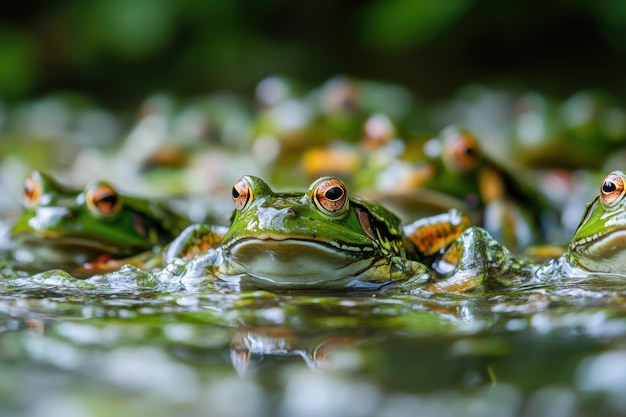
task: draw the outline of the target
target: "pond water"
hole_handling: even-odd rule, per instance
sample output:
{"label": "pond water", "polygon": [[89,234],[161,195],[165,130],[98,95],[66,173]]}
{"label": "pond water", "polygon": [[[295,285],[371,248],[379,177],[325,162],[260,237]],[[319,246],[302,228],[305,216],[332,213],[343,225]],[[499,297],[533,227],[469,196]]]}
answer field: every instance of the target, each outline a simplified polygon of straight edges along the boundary
{"label": "pond water", "polygon": [[[199,416],[276,417],[462,416],[491,417],[573,417],[626,415],[626,292],[623,277],[591,276],[584,279],[554,278],[516,288],[486,293],[438,294],[419,289],[409,294],[377,291],[319,293],[305,292],[283,293],[226,287],[209,277],[145,272],[130,267],[81,281],[58,269],[35,275],[12,271],[0,258],[0,417],[192,417]],[[58,141],[21,141],[26,135],[17,131],[16,140],[3,142],[4,159],[0,165],[0,251],[8,246],[9,224],[19,211],[20,188],[31,169],[60,172],[70,185],[102,177],[144,197],[173,199],[194,222],[227,220],[232,210],[231,186],[243,173],[283,180],[275,185],[305,189],[308,185],[284,184],[294,179],[289,141],[285,146],[285,168],[277,162],[281,144],[263,134],[257,142],[243,143],[254,118],[246,112],[236,112],[235,129],[224,123],[224,135],[212,144],[181,142],[177,159],[160,159],[159,145],[170,152],[167,133],[190,124],[189,115],[202,114],[196,104],[172,118],[169,98],[158,97],[165,105],[140,119],[114,151],[105,144],[82,150],[80,143],[65,140],[67,132],[60,132]],[[582,200],[564,200],[562,211],[580,210],[570,216],[575,229],[587,201],[596,196],[598,181],[593,181],[593,191],[564,188],[566,194]],[[208,135],[207,119],[198,116],[198,136]],[[52,119],[32,124],[48,131]]]}
{"label": "pond water", "polygon": [[399,415],[442,416],[614,416],[626,414],[626,290],[619,279],[596,277],[577,281],[557,280],[551,284],[488,294],[444,295],[418,291],[410,295],[372,293],[279,293],[256,290],[233,291],[205,278],[178,278],[128,269],[79,281],[58,270],[32,276],[18,276],[6,270],[0,288],[0,416],[203,416],[395,416]]}

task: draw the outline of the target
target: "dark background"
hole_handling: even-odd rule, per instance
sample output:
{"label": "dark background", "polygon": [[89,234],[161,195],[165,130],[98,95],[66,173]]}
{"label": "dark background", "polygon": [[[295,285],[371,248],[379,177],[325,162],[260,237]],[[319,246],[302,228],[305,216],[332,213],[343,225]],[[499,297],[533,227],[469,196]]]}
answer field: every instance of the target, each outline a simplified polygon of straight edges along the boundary
{"label": "dark background", "polygon": [[541,91],[562,97],[582,88],[598,88],[621,96],[626,90],[626,0],[529,0],[517,2],[494,0],[366,0],[297,2],[282,0],[243,1],[159,0],[44,0],[13,3],[0,14],[0,97],[6,101],[19,100],[61,90],[81,91],[112,105],[135,103],[157,89],[188,96],[222,89],[250,93],[258,81],[267,75],[286,75],[313,86],[334,75],[343,74],[403,84],[421,98],[439,99],[450,95],[461,86],[471,83]]}

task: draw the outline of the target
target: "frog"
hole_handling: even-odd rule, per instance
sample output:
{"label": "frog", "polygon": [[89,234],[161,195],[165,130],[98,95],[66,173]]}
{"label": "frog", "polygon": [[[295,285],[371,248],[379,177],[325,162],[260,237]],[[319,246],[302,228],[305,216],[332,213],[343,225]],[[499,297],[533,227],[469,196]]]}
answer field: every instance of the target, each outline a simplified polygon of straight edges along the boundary
{"label": "frog", "polygon": [[587,272],[598,273],[609,273],[626,274],[626,245],[622,244],[626,231],[626,176],[622,171],[614,170],[602,180],[599,193],[587,206],[580,223],[569,245],[565,254],[568,263],[573,267]]}
{"label": "frog", "polygon": [[[373,197],[385,201],[398,201],[398,195],[413,196],[419,201],[421,193],[427,196],[426,204],[447,197],[454,206],[469,213],[475,223],[480,225],[516,252],[521,253],[531,245],[567,237],[562,235],[556,208],[537,188],[530,173],[504,166],[490,156],[477,136],[467,127],[450,124],[428,140],[407,143],[407,151],[378,175]],[[397,209],[405,211],[415,207],[421,208],[420,204],[411,203]],[[411,150],[417,146],[419,151]]]}
{"label": "frog", "polygon": [[[167,263],[204,259],[206,269],[219,280],[239,284],[243,281],[257,288],[294,290],[301,289],[380,289],[393,284],[402,283],[407,287],[421,286],[443,278],[467,281],[466,290],[472,288],[472,281],[480,282],[481,271],[475,269],[471,238],[460,238],[468,232],[470,236],[475,233],[467,214],[455,209],[406,224],[401,224],[399,217],[381,205],[349,194],[346,184],[339,177],[325,176],[313,181],[306,192],[274,192],[266,182],[258,177],[247,175],[240,178],[232,187],[232,200],[235,207],[230,226],[196,224],[188,227],[167,249],[165,257]],[[436,258],[440,267],[436,272],[429,267]],[[455,263],[457,267],[452,272],[443,265]],[[465,251],[452,243],[458,239]],[[189,270],[197,271],[196,267],[188,266]]]}
{"label": "frog", "polygon": [[[474,228],[471,239],[467,241],[468,235],[461,234],[458,240],[452,243],[461,251],[469,251],[475,259],[477,270],[483,272],[472,277],[471,287],[487,289],[519,287],[532,283],[551,282],[560,278],[586,278],[607,275],[622,276],[626,275],[626,246],[623,239],[626,232],[626,174],[618,170],[614,170],[605,176],[601,182],[598,195],[588,203],[577,228],[563,253],[552,259],[542,262],[537,262],[515,254],[495,239],[484,229]],[[461,291],[468,286],[468,281],[452,277],[432,284],[429,288],[434,291],[447,292]],[[436,262],[432,266],[435,270],[439,267]]]}
{"label": "frog", "polygon": [[560,278],[583,278],[599,274],[626,275],[626,245],[619,244],[626,227],[626,174],[614,170],[603,179],[598,196],[589,203],[577,229],[565,251],[559,256],[547,261],[538,262],[516,253],[496,239],[484,228],[473,225],[467,215],[455,209],[402,225],[398,217],[381,205],[348,194],[345,184],[337,177],[322,177],[312,183],[306,193],[276,193],[260,178],[244,175],[232,188],[232,197],[235,209],[230,226],[191,225],[170,246],[167,255],[169,262],[180,257],[187,260],[208,251],[209,268],[215,277],[227,281],[250,275],[254,283],[264,287],[293,289],[312,288],[335,289],[339,288],[392,289],[407,292],[423,291],[445,293],[488,293],[542,283],[551,283]]}
{"label": "frog", "polygon": [[159,201],[121,194],[112,184],[102,180],[93,181],[82,189],[74,189],[62,184],[49,175],[35,170],[24,182],[23,199],[23,211],[10,230],[11,252],[18,266],[33,272],[37,272],[49,269],[64,269],[80,278],[117,269],[126,263],[147,268],[158,265],[162,262],[161,249],[178,235],[190,222],[183,216],[175,213]]}
{"label": "frog", "polygon": [[540,191],[527,173],[504,166],[488,155],[478,138],[470,129],[459,125],[448,125],[437,133],[411,132],[384,114],[377,113],[368,118],[363,127],[363,140],[360,146],[341,146],[313,147],[306,151],[302,159],[305,175],[332,174],[350,178],[350,183],[371,199],[383,202],[398,212],[404,220],[436,213],[453,207],[467,212],[475,223],[479,224],[516,251],[522,252],[529,246],[555,239],[565,239],[556,208]]}

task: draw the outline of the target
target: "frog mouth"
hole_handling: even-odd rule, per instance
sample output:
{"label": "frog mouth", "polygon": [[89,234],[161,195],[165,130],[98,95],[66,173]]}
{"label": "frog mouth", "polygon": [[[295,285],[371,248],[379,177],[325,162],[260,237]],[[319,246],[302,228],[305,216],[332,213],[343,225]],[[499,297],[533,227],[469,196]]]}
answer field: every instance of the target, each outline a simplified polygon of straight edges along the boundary
{"label": "frog mouth", "polygon": [[224,261],[220,266],[219,271],[220,275],[229,276],[243,274],[277,285],[286,285],[317,286],[324,285],[330,282],[343,282],[350,281],[370,268],[377,258],[373,253],[373,248],[365,248],[347,245],[336,242],[323,242],[297,238],[278,238],[269,236],[245,237],[237,240],[223,248]]}
{"label": "frog mouth", "polygon": [[329,251],[338,255],[342,253],[349,256],[360,254],[364,256],[369,256],[374,251],[373,247],[343,244],[338,241],[323,241],[307,239],[303,238],[285,237],[276,236],[271,234],[261,234],[263,235],[242,237],[233,241],[227,245],[223,247],[225,252],[235,252],[238,247],[242,247],[248,245],[258,246],[259,248],[273,246],[284,247],[289,246],[324,247]]}
{"label": "frog mouth", "polygon": [[40,236],[28,234],[19,234],[12,237],[12,253],[15,260],[21,263],[62,264],[70,263],[75,264],[82,264],[90,261],[104,254],[120,257],[129,256],[139,252],[140,248],[123,247],[100,240],[88,239],[82,236],[65,235],[61,236],[50,235]]}
{"label": "frog mouth", "polygon": [[584,268],[592,272],[621,273],[626,273],[626,228],[622,228],[604,234],[599,233],[587,238],[570,243],[570,251],[575,253],[576,262]]}
{"label": "frog mouth", "polygon": [[620,251],[626,248],[626,228],[620,228],[607,233],[597,233],[589,237],[575,241],[570,243],[570,249],[578,253],[583,253],[587,255],[595,255],[597,251],[597,256],[604,256],[603,254],[605,250]]}

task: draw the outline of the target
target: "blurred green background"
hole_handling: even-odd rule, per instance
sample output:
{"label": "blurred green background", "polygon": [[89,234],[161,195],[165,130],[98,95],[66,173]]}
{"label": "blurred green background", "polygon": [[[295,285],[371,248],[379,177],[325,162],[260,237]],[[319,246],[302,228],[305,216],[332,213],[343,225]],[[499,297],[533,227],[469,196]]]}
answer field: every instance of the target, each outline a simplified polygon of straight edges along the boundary
{"label": "blurred green background", "polygon": [[44,0],[12,3],[0,15],[0,98],[10,101],[40,96],[51,91],[76,90],[89,94],[112,106],[138,101],[157,89],[184,95],[223,89],[249,93],[262,77],[281,73],[313,85],[339,73],[404,84],[420,97],[431,99],[446,97],[468,82],[537,90],[562,96],[582,88],[597,88],[620,94],[626,92],[624,77],[626,66],[626,2],[622,0],[529,0],[522,2],[504,2],[496,0],[369,0],[297,2],[281,0],[246,1],[242,0]]}

